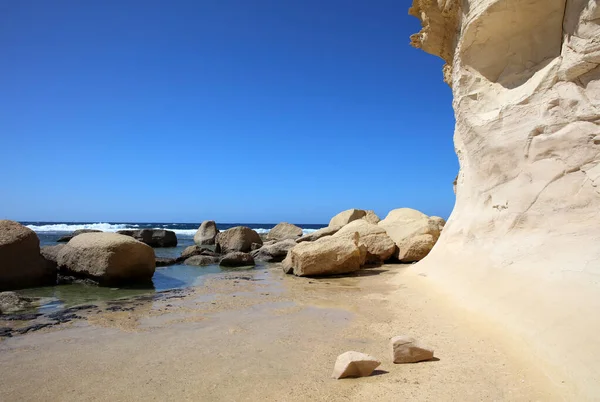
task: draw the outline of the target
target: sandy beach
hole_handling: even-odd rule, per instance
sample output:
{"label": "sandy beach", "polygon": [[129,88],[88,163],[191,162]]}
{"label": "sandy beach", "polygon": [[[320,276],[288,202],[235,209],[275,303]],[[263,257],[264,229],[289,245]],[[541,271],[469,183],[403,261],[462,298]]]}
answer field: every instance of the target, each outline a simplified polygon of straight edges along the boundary
{"label": "sandy beach", "polygon": [[[37,332],[6,339],[0,342],[0,399],[4,401],[43,401],[214,400],[248,401],[259,400],[296,401],[314,400],[441,401],[547,401],[568,399],[569,384],[549,381],[548,367],[510,342],[501,329],[455,306],[410,265],[386,265],[361,271],[357,276],[317,279],[286,277],[275,263],[267,268],[210,276],[202,286],[188,290],[182,296],[134,303],[120,311],[92,310],[82,315],[87,318]],[[381,359],[382,364],[372,377],[334,381],[330,376],[336,357],[349,349],[369,353]],[[421,340],[435,349],[436,360],[410,365],[393,365],[390,360],[389,339],[397,334],[408,334]]]}

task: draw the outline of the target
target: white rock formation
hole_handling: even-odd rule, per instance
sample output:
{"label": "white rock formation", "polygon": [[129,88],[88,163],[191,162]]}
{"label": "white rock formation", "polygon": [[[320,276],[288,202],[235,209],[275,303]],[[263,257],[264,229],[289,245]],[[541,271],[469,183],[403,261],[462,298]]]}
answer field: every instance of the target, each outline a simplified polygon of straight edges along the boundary
{"label": "white rock formation", "polygon": [[600,329],[600,133],[600,3],[596,0],[415,0],[410,13],[422,20],[423,30],[411,38],[414,46],[445,59],[444,78],[453,88],[456,123],[454,138],[460,164],[455,208],[434,249],[417,267],[471,307],[502,321],[502,325],[527,341],[540,358],[552,363],[575,382],[581,395],[574,399],[595,397],[600,379],[600,342],[596,334]]}

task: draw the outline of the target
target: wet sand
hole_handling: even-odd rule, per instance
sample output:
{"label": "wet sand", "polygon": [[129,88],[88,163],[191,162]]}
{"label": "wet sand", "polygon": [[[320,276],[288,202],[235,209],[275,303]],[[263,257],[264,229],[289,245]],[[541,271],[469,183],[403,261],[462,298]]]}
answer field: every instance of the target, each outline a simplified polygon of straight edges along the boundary
{"label": "wet sand", "polygon": [[[420,401],[539,401],[568,400],[568,384],[551,384],[545,373],[546,367],[510,342],[499,328],[452,305],[422,276],[416,275],[410,266],[387,266],[363,270],[358,277],[310,279],[286,276],[275,266],[265,269],[210,276],[201,287],[195,288],[176,298],[168,298],[138,303],[121,311],[98,310],[81,313],[87,318],[0,341],[0,401],[115,401],[150,400],[304,401],[313,400],[333,401],[362,400],[385,401],[413,400]],[[333,381],[330,376],[337,355],[349,350],[369,353],[381,359],[382,364],[373,377]],[[412,335],[435,348],[436,360],[410,365],[393,365],[390,360],[389,339],[398,334]]]}

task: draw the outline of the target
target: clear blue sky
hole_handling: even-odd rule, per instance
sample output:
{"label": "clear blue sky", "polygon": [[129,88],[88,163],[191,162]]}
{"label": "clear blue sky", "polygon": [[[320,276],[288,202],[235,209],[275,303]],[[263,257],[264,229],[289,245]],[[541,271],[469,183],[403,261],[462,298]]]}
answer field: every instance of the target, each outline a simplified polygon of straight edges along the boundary
{"label": "clear blue sky", "polygon": [[447,218],[455,202],[452,186],[458,167],[452,141],[454,121],[450,89],[442,81],[441,60],[409,47],[409,35],[419,30],[419,21],[407,15],[409,1],[387,0],[235,0],[121,1],[40,0],[0,2],[0,175],[1,181],[0,218],[26,220],[195,222],[210,218],[222,222],[327,222],[334,213],[350,208],[374,209],[380,216],[397,207],[412,207]]}

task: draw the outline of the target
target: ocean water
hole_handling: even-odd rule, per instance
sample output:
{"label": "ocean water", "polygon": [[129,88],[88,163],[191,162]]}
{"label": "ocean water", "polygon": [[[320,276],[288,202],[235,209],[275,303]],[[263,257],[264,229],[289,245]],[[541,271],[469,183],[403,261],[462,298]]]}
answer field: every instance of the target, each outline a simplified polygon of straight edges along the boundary
{"label": "ocean water", "polygon": [[[195,267],[180,264],[166,267],[158,267],[153,277],[151,286],[111,288],[73,284],[27,289],[19,291],[22,295],[33,297],[41,297],[45,299],[40,309],[45,312],[80,304],[93,303],[118,299],[174,289],[178,289],[194,286],[201,286],[206,275],[232,271],[229,269],[223,269],[217,265],[201,267]],[[24,225],[35,231],[39,237],[41,246],[56,245],[59,238],[78,229],[95,229],[107,232],[114,232],[125,229],[139,229],[152,228],[173,230],[176,234],[178,239],[178,246],[170,248],[154,248],[156,256],[171,258],[179,257],[185,248],[194,244],[193,237],[201,223],[158,223],[104,222],[20,222]],[[222,231],[235,226],[247,226],[262,234],[267,233],[276,224],[252,224],[233,223],[229,224],[217,224],[218,229]],[[298,224],[306,235],[328,225],[324,224]],[[264,268],[265,264],[257,263],[256,269]]]}

